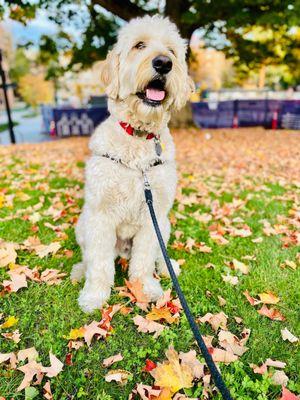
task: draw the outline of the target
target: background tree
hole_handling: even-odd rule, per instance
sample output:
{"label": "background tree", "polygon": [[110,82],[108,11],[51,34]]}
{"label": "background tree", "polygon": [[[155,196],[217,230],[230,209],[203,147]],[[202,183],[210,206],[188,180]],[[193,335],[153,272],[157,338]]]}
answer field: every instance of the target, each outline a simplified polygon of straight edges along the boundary
{"label": "background tree", "polygon": [[20,78],[19,85],[19,92],[26,104],[32,107],[33,109],[37,109],[38,106],[43,103],[52,103],[54,94],[53,86],[50,82],[45,80],[44,76],[41,74],[32,75],[34,74],[28,74]]}

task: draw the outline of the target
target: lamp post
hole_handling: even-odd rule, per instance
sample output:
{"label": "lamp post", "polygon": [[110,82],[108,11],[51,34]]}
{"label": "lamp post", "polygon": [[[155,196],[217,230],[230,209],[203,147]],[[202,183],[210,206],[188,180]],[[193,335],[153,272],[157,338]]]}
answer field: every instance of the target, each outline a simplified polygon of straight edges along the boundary
{"label": "lamp post", "polygon": [[10,106],[7,94],[7,91],[6,78],[4,70],[2,64],[3,57],[2,56],[2,51],[0,48],[0,72],[2,83],[2,88],[3,90],[5,103],[8,121],[8,125],[9,129],[11,143],[15,144],[16,142],[11,115]]}

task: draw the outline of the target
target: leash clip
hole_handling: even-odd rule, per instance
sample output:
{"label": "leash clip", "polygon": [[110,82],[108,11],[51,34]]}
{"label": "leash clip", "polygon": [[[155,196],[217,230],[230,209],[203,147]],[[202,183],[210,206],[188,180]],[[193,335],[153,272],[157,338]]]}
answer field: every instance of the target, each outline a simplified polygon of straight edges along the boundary
{"label": "leash clip", "polygon": [[146,174],[146,171],[142,171],[144,182],[144,189],[149,190],[151,190],[151,188],[148,178]]}

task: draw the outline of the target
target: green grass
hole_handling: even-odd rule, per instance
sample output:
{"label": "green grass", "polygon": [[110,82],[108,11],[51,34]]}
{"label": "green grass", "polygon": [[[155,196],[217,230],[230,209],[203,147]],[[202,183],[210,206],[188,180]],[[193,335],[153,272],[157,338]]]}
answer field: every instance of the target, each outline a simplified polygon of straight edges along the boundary
{"label": "green grass", "polygon": [[[0,124],[0,133],[5,131],[8,130],[9,126],[8,123],[2,123],[4,124]],[[15,121],[13,122],[13,126],[15,126],[19,125],[19,123]]]}
{"label": "green grass", "polygon": [[[169,249],[172,257],[186,259],[180,278],[180,283],[195,316],[201,316],[208,312],[216,313],[222,310],[229,316],[228,329],[237,335],[244,326],[252,330],[248,344],[249,350],[236,362],[227,366],[221,365],[222,372],[234,399],[251,400],[278,399],[281,387],[272,385],[268,377],[254,374],[249,364],[259,364],[269,358],[287,362],[285,371],[290,378],[288,387],[295,392],[300,392],[300,385],[297,379],[297,368],[300,364],[298,346],[282,340],[280,330],[286,327],[299,337],[299,302],[300,270],[280,269],[280,264],[287,259],[294,260],[299,249],[294,246],[283,248],[279,236],[268,237],[263,234],[261,220],[266,219],[274,224],[278,214],[287,215],[292,205],[290,200],[278,200],[278,196],[297,191],[296,187],[275,185],[265,182],[270,191],[257,191],[244,188],[209,194],[211,199],[218,199],[222,205],[230,203],[233,198],[246,199],[246,204],[231,217],[242,217],[254,233],[248,238],[228,237],[229,245],[219,246],[210,239],[207,225],[198,222],[190,215],[197,210],[209,212],[209,207],[203,203],[185,207],[180,213],[186,215],[187,219],[179,219],[173,228],[184,232],[184,240],[191,236],[198,241],[204,241],[213,249],[211,254],[191,253]],[[134,313],[124,316],[118,313],[113,319],[113,334],[105,340],[94,341],[90,349],[86,345],[73,353],[73,365],[64,367],[64,371],[50,381],[55,400],[80,399],[107,400],[126,399],[137,381],[152,385],[151,375],[141,371],[147,359],[161,361],[165,359],[164,352],[171,344],[179,351],[187,351],[196,346],[185,317],[181,317],[178,325],[173,325],[156,340],[151,334],[138,333],[132,320],[133,314],[144,314],[135,307]],[[68,351],[66,337],[72,328],[77,328],[94,320],[100,320],[100,311],[88,316],[78,308],[77,299],[82,283],[73,286],[68,277],[60,285],[50,286],[29,282],[28,288],[0,298],[0,311],[6,316],[14,314],[19,320],[16,326],[22,334],[20,343],[16,344],[0,336],[0,352],[8,352],[33,346],[38,350],[43,365],[48,365],[48,355],[50,350],[63,362]],[[38,182],[49,182],[49,191],[37,190],[35,182],[22,190],[31,197],[25,202],[16,197],[12,208],[4,205],[0,210],[0,219],[12,215],[17,211],[37,204],[41,195],[45,196],[45,203],[40,212],[43,218],[35,224],[39,227],[38,236],[43,243],[49,243],[55,239],[55,233],[43,224],[47,221],[53,223],[50,217],[43,216],[43,212],[51,205],[56,194],[66,203],[64,191],[82,183],[60,175],[52,169],[51,174]],[[75,240],[74,227],[67,229],[68,236],[62,243],[63,249],[74,250],[72,258],[52,256],[41,259],[32,253],[19,250],[17,263],[31,267],[38,266],[42,269],[57,268],[69,274],[73,264],[80,260],[81,254]],[[277,308],[287,317],[285,322],[272,321],[258,314],[256,308],[250,306],[242,294],[246,289],[253,295],[269,290],[281,297]],[[31,221],[16,216],[13,220],[0,220],[0,238],[20,243],[33,234]],[[115,383],[106,383],[103,376],[109,371],[102,366],[103,359],[119,352],[123,354],[124,360],[112,367],[125,369],[133,374],[127,385],[122,388]],[[228,270],[224,263],[234,258],[241,260],[244,255],[256,255],[256,261],[244,261],[252,266],[249,275],[239,276],[239,283],[236,287],[223,282],[221,275]],[[0,366],[0,394],[6,398],[24,399],[24,393],[15,391],[24,374]],[[23,160],[12,160],[10,167],[11,175],[0,180],[0,188],[8,188],[8,194],[18,192],[9,184],[23,180],[19,167],[25,164]],[[198,384],[184,392],[191,397],[201,396],[203,385]],[[118,270],[115,284],[122,285],[127,275]],[[203,334],[215,334],[208,325],[202,324],[201,330]],[[109,303],[124,302],[114,291]],[[195,193],[192,185],[183,189],[186,195]],[[223,296],[227,303],[220,308],[217,295]],[[171,287],[170,279],[162,279],[164,289]],[[263,236],[263,243],[255,244],[250,239]],[[8,277],[3,267],[0,271],[0,281]],[[234,321],[236,315],[243,319],[242,328]],[[38,172],[43,170],[37,165],[30,167]],[[215,268],[206,269],[207,262],[214,264]],[[82,206],[82,199],[76,199],[77,205]],[[58,224],[68,220],[68,213]],[[74,168],[82,169],[83,164],[79,163]],[[219,177],[213,185],[220,185]],[[217,394],[214,399],[221,399]],[[174,241],[173,233],[170,243]],[[42,389],[37,385],[40,394]],[[176,202],[174,210],[179,206]]]}

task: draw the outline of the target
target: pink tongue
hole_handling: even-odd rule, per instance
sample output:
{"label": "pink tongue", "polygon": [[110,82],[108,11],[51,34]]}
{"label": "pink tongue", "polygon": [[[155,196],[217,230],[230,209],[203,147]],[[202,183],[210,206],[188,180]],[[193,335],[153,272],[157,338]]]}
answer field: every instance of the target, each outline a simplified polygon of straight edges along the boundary
{"label": "pink tongue", "polygon": [[164,99],[165,95],[165,91],[161,90],[153,89],[146,89],[146,97],[151,100],[160,101]]}

